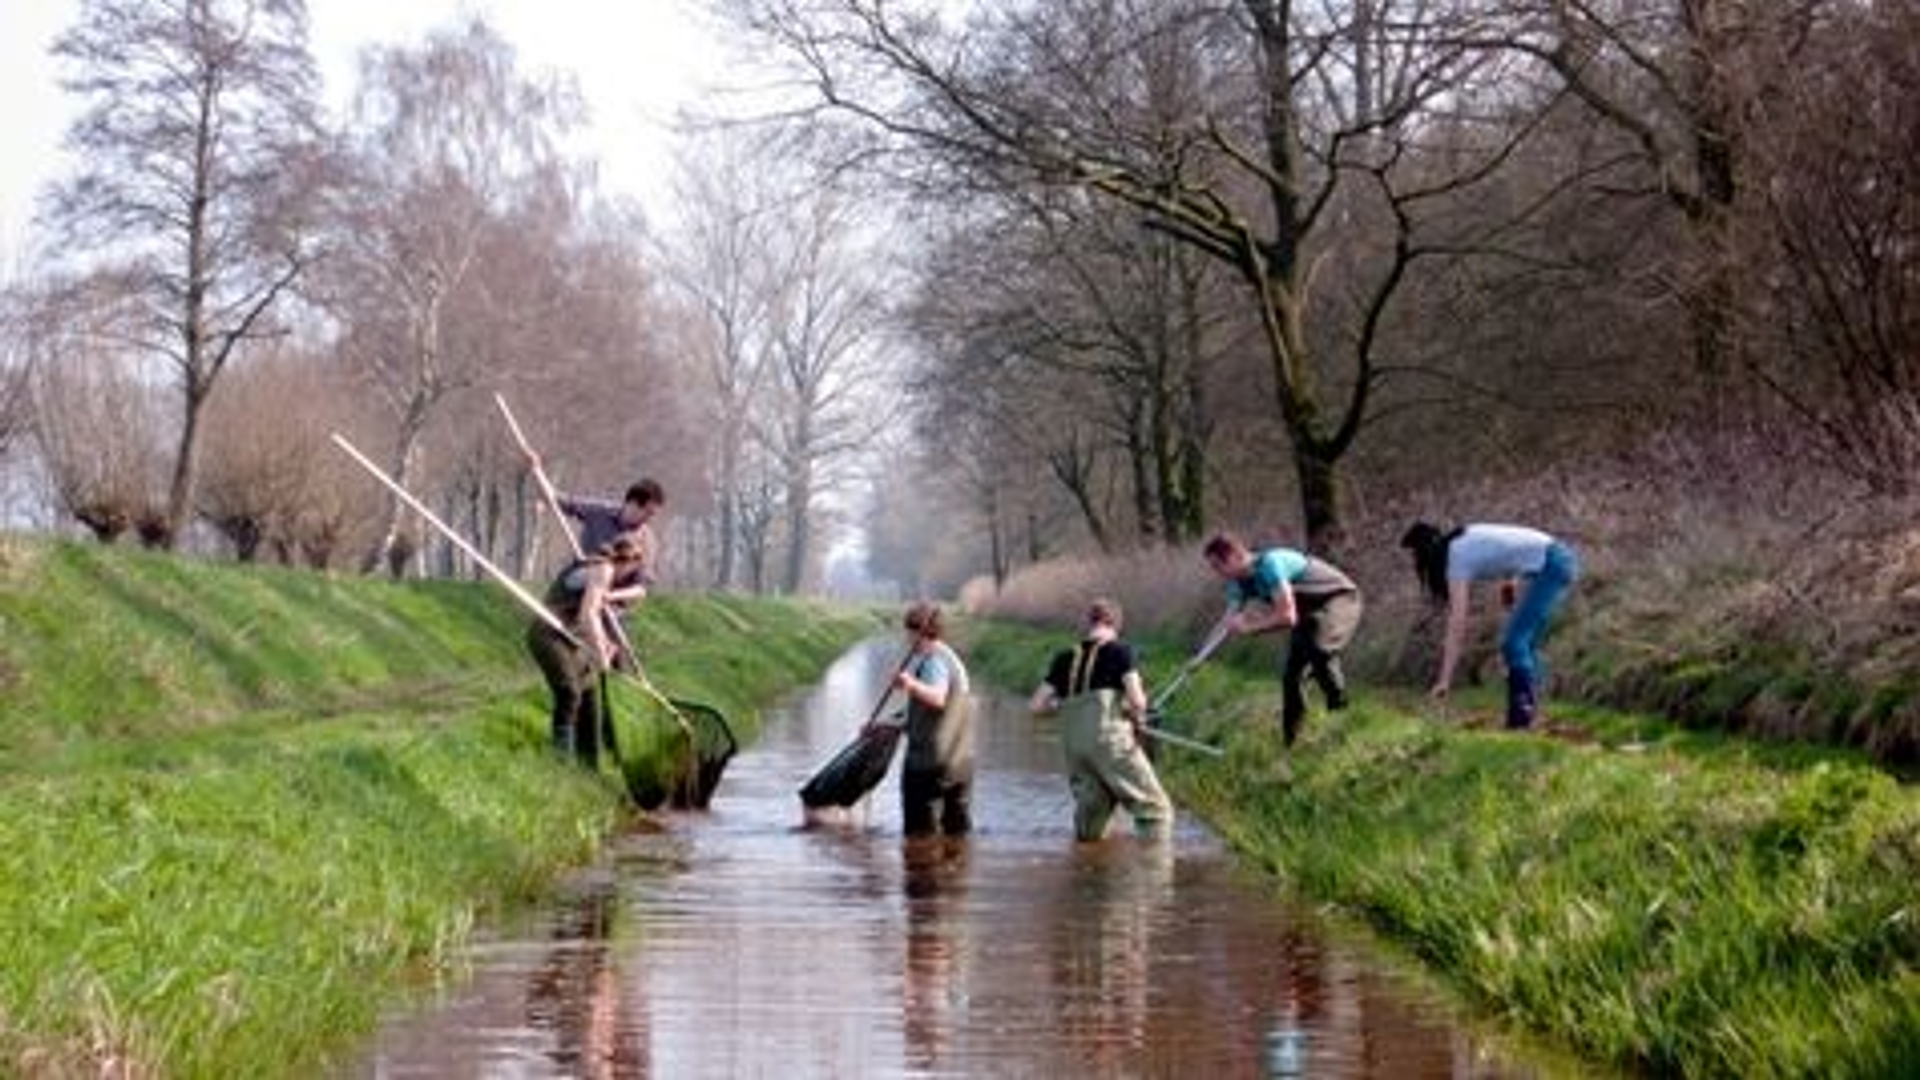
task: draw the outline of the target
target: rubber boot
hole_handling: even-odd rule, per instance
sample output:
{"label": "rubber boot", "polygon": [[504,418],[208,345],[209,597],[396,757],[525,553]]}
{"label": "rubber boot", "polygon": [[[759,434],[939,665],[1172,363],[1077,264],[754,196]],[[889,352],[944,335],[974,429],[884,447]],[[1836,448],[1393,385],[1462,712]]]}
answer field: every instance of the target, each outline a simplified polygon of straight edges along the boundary
{"label": "rubber boot", "polygon": [[1511,668],[1508,673],[1508,695],[1506,725],[1508,729],[1527,729],[1532,727],[1537,720],[1538,710],[1535,682],[1531,673]]}

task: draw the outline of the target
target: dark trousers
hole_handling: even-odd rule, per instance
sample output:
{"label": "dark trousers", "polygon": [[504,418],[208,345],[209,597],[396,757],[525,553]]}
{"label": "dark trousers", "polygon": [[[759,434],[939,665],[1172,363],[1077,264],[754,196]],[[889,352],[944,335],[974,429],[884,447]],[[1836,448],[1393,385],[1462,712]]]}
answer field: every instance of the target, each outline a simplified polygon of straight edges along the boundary
{"label": "dark trousers", "polygon": [[1343,592],[1321,599],[1296,597],[1298,620],[1291,631],[1282,670],[1282,723],[1284,744],[1292,746],[1304,721],[1306,706],[1304,683],[1309,675],[1319,687],[1329,710],[1344,709],[1347,700],[1346,681],[1338,656],[1356,631],[1363,606],[1358,592]]}
{"label": "dark trousers", "polygon": [[901,780],[903,831],[908,836],[926,836],[939,832],[949,836],[965,836],[971,831],[970,794],[971,782],[949,778],[944,771],[903,770]]}
{"label": "dark trousers", "polygon": [[598,673],[587,657],[586,650],[569,642],[544,623],[534,623],[527,633],[528,648],[541,670],[553,697],[550,725],[552,745],[557,754],[571,753],[584,768],[597,769],[599,764],[600,730],[604,720]]}

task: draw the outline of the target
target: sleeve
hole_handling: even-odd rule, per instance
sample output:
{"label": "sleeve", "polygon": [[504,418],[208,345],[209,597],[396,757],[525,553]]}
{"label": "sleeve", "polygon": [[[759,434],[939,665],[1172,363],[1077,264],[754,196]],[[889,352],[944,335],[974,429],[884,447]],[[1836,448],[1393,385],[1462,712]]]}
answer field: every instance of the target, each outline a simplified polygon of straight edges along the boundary
{"label": "sleeve", "polygon": [[917,667],[916,678],[932,687],[938,688],[946,686],[951,679],[951,673],[945,660],[936,652],[927,656]]}
{"label": "sleeve", "polygon": [[1055,654],[1049,664],[1044,681],[1062,698],[1067,697],[1072,653],[1069,649]]}

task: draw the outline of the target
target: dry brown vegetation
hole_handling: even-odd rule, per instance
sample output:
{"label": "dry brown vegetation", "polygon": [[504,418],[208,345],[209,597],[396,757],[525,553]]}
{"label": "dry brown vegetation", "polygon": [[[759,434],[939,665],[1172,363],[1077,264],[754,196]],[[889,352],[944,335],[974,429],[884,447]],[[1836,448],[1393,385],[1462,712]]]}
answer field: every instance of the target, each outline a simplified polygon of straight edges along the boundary
{"label": "dry brown vegetation", "polygon": [[[1920,763],[1920,505],[1861,493],[1833,475],[1801,464],[1775,446],[1697,443],[1666,439],[1624,454],[1374,504],[1354,525],[1355,544],[1341,561],[1367,592],[1367,616],[1352,659],[1361,677],[1415,687],[1430,671],[1433,612],[1419,596],[1397,537],[1413,516],[1536,524],[1571,540],[1581,552],[1585,575],[1559,620],[1547,652],[1558,696],[1665,714],[1684,724],[1764,737],[1846,743],[1896,765]],[[1131,626],[1193,636],[1217,613],[1221,596],[1194,548],[1053,561],[1016,572],[999,593],[978,582],[965,595],[973,611],[1036,621],[1065,621],[1093,594],[1111,594],[1127,606]],[[1479,609],[1480,647],[1466,669],[1497,675],[1489,603]],[[1265,522],[1247,522],[1244,532],[1260,541],[1298,546],[1297,534]]]}

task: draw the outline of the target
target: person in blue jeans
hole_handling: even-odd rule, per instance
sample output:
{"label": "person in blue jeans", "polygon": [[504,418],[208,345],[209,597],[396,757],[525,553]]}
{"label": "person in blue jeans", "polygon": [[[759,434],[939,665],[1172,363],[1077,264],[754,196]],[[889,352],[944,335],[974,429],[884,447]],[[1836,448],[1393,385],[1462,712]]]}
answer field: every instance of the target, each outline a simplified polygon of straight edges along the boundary
{"label": "person in blue jeans", "polygon": [[1476,523],[1446,530],[1426,521],[1416,521],[1402,537],[1401,545],[1412,552],[1415,570],[1425,590],[1448,610],[1438,673],[1429,691],[1434,698],[1446,698],[1463,646],[1470,610],[1471,585],[1476,582],[1500,582],[1502,599],[1511,608],[1501,639],[1501,653],[1507,669],[1507,727],[1517,729],[1529,728],[1537,721],[1544,671],[1538,651],[1553,615],[1580,574],[1578,557],[1570,545],[1540,530],[1517,525]]}

